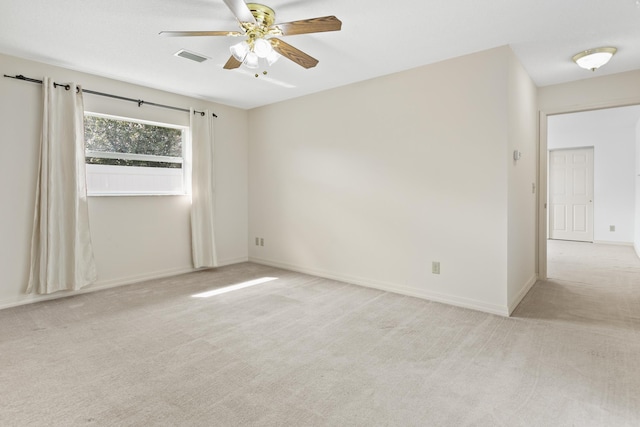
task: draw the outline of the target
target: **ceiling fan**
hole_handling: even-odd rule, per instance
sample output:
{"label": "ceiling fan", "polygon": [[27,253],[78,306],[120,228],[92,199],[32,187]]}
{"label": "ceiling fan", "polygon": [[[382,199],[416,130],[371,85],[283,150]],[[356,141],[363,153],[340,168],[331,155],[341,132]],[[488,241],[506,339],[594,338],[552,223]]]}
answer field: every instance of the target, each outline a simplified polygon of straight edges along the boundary
{"label": "ceiling fan", "polygon": [[284,36],[341,30],[342,22],[334,16],[328,16],[275,24],[275,11],[267,6],[255,3],[246,3],[242,0],[223,0],[238,20],[241,31],[161,31],[161,35],[174,37],[189,36],[210,36],[247,37],[244,41],[230,47],[232,55],[224,66],[223,69],[235,69],[244,64],[249,68],[258,68],[260,59],[266,60],[269,65],[273,64],[281,55],[307,69],[316,66],[319,61],[278,38]]}

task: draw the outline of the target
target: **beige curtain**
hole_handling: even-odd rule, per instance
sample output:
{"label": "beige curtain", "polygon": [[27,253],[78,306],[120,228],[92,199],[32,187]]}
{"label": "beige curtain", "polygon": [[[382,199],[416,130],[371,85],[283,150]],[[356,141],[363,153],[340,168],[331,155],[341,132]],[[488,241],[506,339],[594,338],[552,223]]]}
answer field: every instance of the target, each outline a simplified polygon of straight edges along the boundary
{"label": "beige curtain", "polygon": [[195,112],[191,109],[190,127],[192,142],[192,201],[191,216],[192,250],[193,264],[195,268],[209,268],[218,266],[216,251],[214,225],[215,199],[214,150],[214,134],[213,115],[209,110],[205,110],[204,115]]}
{"label": "beige curtain", "polygon": [[32,237],[30,274],[27,292],[47,294],[63,290],[77,290],[97,280],[90,234],[87,200],[83,117],[84,113],[82,91],[74,82],[64,86],[56,85],[49,77],[43,79],[44,105],[39,166]]}

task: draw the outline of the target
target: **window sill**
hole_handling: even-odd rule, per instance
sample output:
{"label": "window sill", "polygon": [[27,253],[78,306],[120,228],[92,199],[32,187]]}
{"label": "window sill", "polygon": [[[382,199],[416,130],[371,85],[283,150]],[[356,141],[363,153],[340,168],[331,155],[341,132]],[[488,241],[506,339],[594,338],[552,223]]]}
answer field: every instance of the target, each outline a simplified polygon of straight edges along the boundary
{"label": "window sill", "polygon": [[187,193],[163,192],[156,193],[142,192],[131,192],[109,193],[99,193],[93,192],[87,194],[87,197],[131,197],[164,196],[191,196]]}

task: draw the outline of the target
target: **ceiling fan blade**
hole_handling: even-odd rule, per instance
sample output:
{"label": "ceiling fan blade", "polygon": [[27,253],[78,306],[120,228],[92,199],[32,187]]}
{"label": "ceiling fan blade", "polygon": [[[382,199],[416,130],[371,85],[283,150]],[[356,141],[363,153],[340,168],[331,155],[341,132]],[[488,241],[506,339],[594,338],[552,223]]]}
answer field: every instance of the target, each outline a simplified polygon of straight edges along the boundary
{"label": "ceiling fan blade", "polygon": [[162,31],[158,34],[165,36],[171,37],[194,36],[228,36],[235,37],[244,35],[243,33],[236,31]]}
{"label": "ceiling fan blade", "polygon": [[231,56],[223,68],[226,69],[235,69],[239,67],[243,63],[239,61],[233,56]]}
{"label": "ceiling fan blade", "polygon": [[246,22],[255,24],[256,22],[255,18],[246,4],[243,0],[223,0],[227,6],[237,18],[239,22]]}
{"label": "ceiling fan blade", "polygon": [[342,22],[334,16],[327,16],[278,24],[273,25],[281,29],[283,34],[284,35],[293,35],[342,30],[341,29]]}
{"label": "ceiling fan blade", "polygon": [[318,60],[312,57],[296,48],[286,43],[279,39],[275,38],[271,38],[270,41],[273,47],[273,49],[281,55],[300,65],[306,69],[314,67],[318,64]]}

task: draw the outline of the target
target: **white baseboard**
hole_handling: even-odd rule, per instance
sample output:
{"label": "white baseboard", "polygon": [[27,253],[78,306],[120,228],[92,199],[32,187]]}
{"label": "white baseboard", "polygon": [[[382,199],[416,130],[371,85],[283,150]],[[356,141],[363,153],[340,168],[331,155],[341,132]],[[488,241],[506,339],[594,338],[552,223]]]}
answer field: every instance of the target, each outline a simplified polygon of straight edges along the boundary
{"label": "white baseboard", "polygon": [[244,262],[248,262],[249,260],[248,256],[242,256],[244,257],[239,257],[224,259],[218,260],[218,267],[221,267],[229,265],[238,264]]}
{"label": "white baseboard", "polygon": [[596,244],[614,245],[623,246],[634,246],[634,243],[632,242],[609,241],[598,240],[594,240],[593,243]]}
{"label": "white baseboard", "polygon": [[508,309],[509,317],[515,309],[537,281],[538,280],[537,275],[533,274],[529,279],[520,291],[512,300],[509,304]]}
{"label": "white baseboard", "polygon": [[339,281],[390,292],[420,298],[432,301],[451,305],[475,310],[492,314],[508,317],[509,313],[508,307],[491,304],[484,302],[471,299],[404,286],[393,283],[385,282],[339,274],[327,271],[302,267],[296,265],[274,261],[266,259],[254,257],[249,257],[249,261],[259,264],[265,265]]}
{"label": "white baseboard", "polygon": [[115,287],[127,285],[144,281],[174,276],[195,271],[193,268],[181,268],[130,276],[126,277],[100,281],[76,291],[62,291],[47,295],[25,294],[8,299],[0,300],[0,309],[8,308],[27,304],[51,300],[103,290]]}
{"label": "white baseboard", "polygon": [[165,278],[196,271],[194,268],[177,268],[179,269],[174,269],[162,271],[131,276],[103,281],[99,281],[92,285],[86,288],[87,291],[100,290],[137,283],[150,280]]}
{"label": "white baseboard", "polygon": [[[11,298],[0,300],[0,309],[40,302],[93,292],[155,279],[160,279],[179,275],[197,271],[196,269],[187,267],[154,272],[131,276],[107,280],[97,282],[82,289],[75,291],[63,291],[48,295],[24,294]],[[240,257],[218,260],[218,267],[235,264],[248,261],[248,257]]]}

